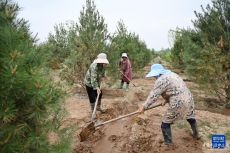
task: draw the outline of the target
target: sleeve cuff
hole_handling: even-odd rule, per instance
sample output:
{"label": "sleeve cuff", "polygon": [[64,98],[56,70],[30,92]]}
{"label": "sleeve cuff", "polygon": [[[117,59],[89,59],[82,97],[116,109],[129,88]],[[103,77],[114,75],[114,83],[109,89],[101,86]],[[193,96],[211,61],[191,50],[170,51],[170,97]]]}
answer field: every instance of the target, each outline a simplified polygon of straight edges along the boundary
{"label": "sleeve cuff", "polygon": [[143,107],[145,110],[148,108],[148,104],[146,103],[145,104],[144,102]]}

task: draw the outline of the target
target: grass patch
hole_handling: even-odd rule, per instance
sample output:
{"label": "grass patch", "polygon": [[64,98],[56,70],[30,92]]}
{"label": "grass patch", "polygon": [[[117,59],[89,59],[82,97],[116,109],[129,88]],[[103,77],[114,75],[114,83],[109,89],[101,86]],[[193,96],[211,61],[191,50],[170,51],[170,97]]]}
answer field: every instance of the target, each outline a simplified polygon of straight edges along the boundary
{"label": "grass patch", "polygon": [[198,125],[201,127],[207,126],[208,127],[212,128],[212,124],[208,121],[203,121]]}
{"label": "grass patch", "polygon": [[216,134],[210,133],[206,136],[209,140],[212,140],[212,136]]}
{"label": "grass patch", "polygon": [[186,145],[187,141],[188,140],[184,140],[184,145]]}
{"label": "grass patch", "polygon": [[137,148],[140,149],[141,144],[139,144],[138,143]]}
{"label": "grass patch", "polygon": [[113,147],[117,148],[117,142],[115,142]]}
{"label": "grass patch", "polygon": [[225,134],[226,140],[230,140],[230,131],[227,131]]}
{"label": "grass patch", "polygon": [[190,126],[188,124],[180,122],[181,121],[179,121],[174,124],[180,129],[184,129],[188,132],[190,130]]}
{"label": "grass patch", "polygon": [[217,133],[217,132],[214,128],[213,131],[216,135]]}
{"label": "grass patch", "polygon": [[207,141],[203,138],[201,138],[202,143],[203,142],[205,142]]}

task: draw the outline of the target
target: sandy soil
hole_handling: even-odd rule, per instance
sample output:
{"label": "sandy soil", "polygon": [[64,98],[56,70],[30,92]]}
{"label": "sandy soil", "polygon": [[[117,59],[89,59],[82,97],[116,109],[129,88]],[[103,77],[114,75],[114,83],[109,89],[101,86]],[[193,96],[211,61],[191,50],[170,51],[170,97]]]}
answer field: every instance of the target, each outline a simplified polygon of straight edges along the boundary
{"label": "sandy soil", "polygon": [[[196,140],[190,135],[191,129],[189,125],[186,121],[182,121],[178,122],[172,126],[173,142],[173,147],[167,147],[163,146],[163,138],[160,127],[161,123],[161,119],[167,108],[167,106],[161,107],[161,106],[145,112],[144,114],[131,116],[111,123],[109,123],[97,128],[95,132],[84,142],[80,142],[80,138],[79,134],[91,117],[91,112],[89,102],[85,92],[77,93],[78,89],[75,89],[75,94],[67,99],[67,108],[71,116],[63,123],[67,126],[70,124],[76,124],[77,128],[75,140],[73,144],[74,148],[74,152],[79,153],[116,153],[164,153],[185,153],[196,152],[212,153],[217,152],[226,153],[230,153],[230,140],[227,140],[227,147],[223,150],[212,150],[210,135],[215,134],[225,134],[228,130],[230,133],[230,117],[224,115],[201,110],[197,110],[197,119],[201,136],[202,134],[202,140]],[[116,89],[119,83],[111,87],[102,84],[103,97],[102,100],[102,107],[106,110],[104,113],[96,112],[98,119],[95,124],[101,123],[108,120],[136,111],[143,104],[149,93],[154,88],[154,79],[145,79],[142,77],[137,77],[132,81],[139,87],[135,87],[130,83],[130,91],[126,93],[125,89]],[[150,66],[144,68],[145,73],[150,70]],[[56,78],[59,71],[55,71]],[[160,102],[164,99],[160,98],[157,102]],[[192,86],[190,81],[187,86]]]}

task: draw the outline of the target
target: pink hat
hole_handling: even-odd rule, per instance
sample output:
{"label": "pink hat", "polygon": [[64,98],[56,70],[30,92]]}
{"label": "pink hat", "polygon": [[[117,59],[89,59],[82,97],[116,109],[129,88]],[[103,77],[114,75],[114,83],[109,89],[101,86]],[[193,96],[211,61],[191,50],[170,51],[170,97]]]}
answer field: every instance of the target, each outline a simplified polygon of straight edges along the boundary
{"label": "pink hat", "polygon": [[94,60],[94,63],[102,63],[109,64],[109,61],[107,59],[107,55],[105,53],[101,53],[96,57],[98,58]]}

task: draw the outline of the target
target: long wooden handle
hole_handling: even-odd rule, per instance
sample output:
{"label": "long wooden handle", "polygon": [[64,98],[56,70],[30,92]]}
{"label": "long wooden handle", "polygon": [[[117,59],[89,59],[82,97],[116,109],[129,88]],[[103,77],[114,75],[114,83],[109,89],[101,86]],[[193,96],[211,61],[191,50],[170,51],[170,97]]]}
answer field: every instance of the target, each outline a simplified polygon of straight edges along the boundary
{"label": "long wooden handle", "polygon": [[127,76],[123,74],[123,72],[119,70],[121,74],[125,76],[132,84],[136,87],[136,86]]}
{"label": "long wooden handle", "polygon": [[[98,102],[100,94],[97,94],[97,97],[94,108],[91,119],[92,123],[93,122],[93,118],[95,115],[96,109]],[[101,85],[100,88],[98,89],[101,89]]]}
{"label": "long wooden handle", "polygon": [[[98,127],[103,125],[114,121],[119,120],[126,117],[139,113],[139,111],[135,111],[135,112],[122,116],[118,117],[119,118],[112,119],[102,123],[95,125],[95,127]],[[148,110],[162,105],[160,102],[159,104],[152,106],[145,110]]]}

